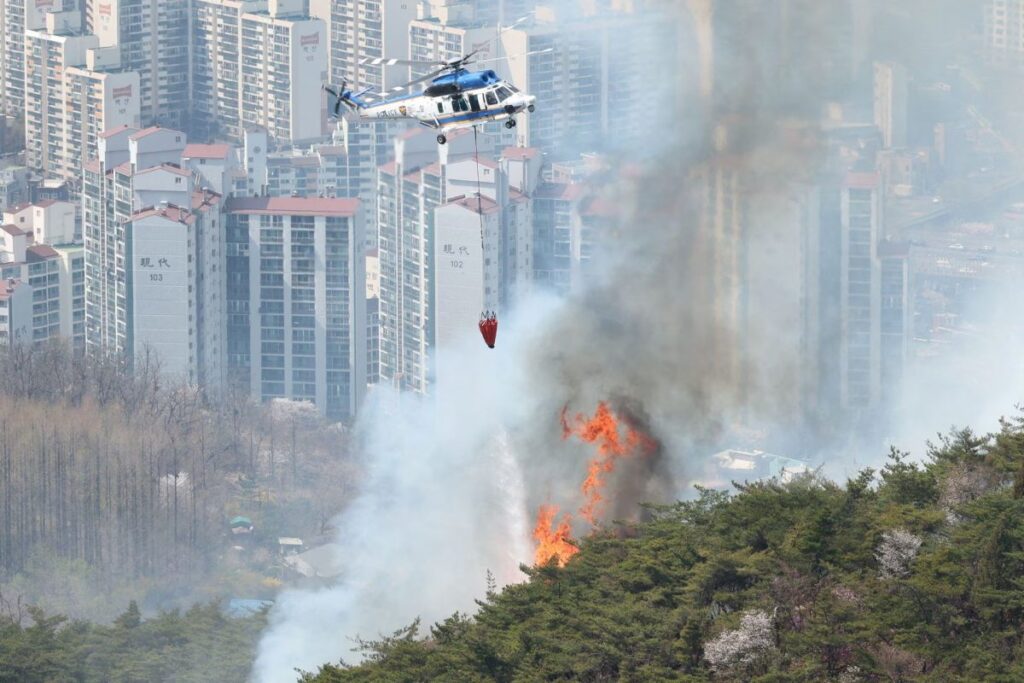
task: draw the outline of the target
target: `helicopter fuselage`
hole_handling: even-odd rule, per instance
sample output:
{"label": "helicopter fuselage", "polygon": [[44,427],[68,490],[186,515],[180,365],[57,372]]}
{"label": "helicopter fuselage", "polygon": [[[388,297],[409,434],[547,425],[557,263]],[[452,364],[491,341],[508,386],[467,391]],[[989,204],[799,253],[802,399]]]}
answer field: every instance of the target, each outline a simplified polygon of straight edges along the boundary
{"label": "helicopter fuselage", "polygon": [[446,132],[490,121],[511,121],[512,128],[515,115],[525,110],[532,111],[537,97],[520,92],[512,85],[498,78],[493,71],[464,72],[447,75],[437,79],[421,93],[392,98],[376,103],[365,103],[349,93],[344,94],[361,120],[371,121],[412,119],[440,131],[439,142]]}

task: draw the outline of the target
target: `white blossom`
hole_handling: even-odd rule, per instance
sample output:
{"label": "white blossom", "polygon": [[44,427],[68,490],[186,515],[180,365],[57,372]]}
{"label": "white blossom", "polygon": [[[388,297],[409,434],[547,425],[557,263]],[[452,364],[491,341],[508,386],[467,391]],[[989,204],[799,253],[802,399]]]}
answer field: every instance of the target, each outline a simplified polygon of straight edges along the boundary
{"label": "white blossom", "polygon": [[962,516],[957,512],[957,508],[984,495],[993,485],[993,476],[989,471],[981,467],[972,467],[961,464],[952,469],[947,475],[944,481],[939,501],[939,505],[946,513],[947,522],[954,525],[962,521]]}
{"label": "white blossom", "polygon": [[704,656],[714,670],[719,671],[747,667],[758,662],[775,648],[771,617],[763,611],[745,613],[742,617],[739,629],[724,632],[704,645]]}
{"label": "white blossom", "polygon": [[278,420],[297,419],[313,419],[316,415],[316,409],[313,403],[308,401],[287,399],[283,398],[275,398],[270,403],[270,407],[273,418]]}
{"label": "white blossom", "polygon": [[898,578],[909,575],[910,566],[915,557],[922,543],[922,539],[906,530],[897,528],[883,533],[883,538],[875,554],[876,559],[879,564],[880,575],[883,579]]}
{"label": "white blossom", "polygon": [[838,679],[840,683],[857,683],[864,680],[861,668],[854,665],[850,665],[840,674]]}

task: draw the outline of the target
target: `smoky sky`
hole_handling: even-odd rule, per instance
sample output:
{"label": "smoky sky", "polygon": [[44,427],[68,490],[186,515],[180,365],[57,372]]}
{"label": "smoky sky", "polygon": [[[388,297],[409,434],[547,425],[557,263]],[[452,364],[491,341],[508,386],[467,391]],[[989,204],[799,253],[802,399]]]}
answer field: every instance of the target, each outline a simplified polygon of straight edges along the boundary
{"label": "smoky sky", "polygon": [[[654,128],[642,120],[622,120],[619,126],[648,126],[643,164],[625,151],[608,156],[613,177],[596,190],[606,207],[586,217],[598,233],[582,286],[560,301],[539,293],[502,315],[496,350],[485,349],[473,329],[457,347],[438,351],[458,368],[440,380],[435,400],[395,399],[383,387],[360,419],[361,453],[367,472],[360,497],[339,520],[338,550],[350,569],[333,587],[285,592],[278,601],[253,674],[258,682],[288,680],[291,669],[360,656],[351,652],[352,636],[374,638],[421,617],[429,624],[458,609],[472,611],[490,569],[502,584],[522,579],[515,564],[531,560],[530,528],[539,504],[552,503],[575,513],[592,447],[561,436],[560,410],[590,415],[603,399],[642,424],[661,446],[650,458],[626,462],[609,479],[612,517],[635,517],[640,502],[665,502],[690,494],[712,451],[726,447],[771,447],[815,451],[813,419],[832,418],[831,405],[806,406],[806,387],[814,381],[809,354],[816,337],[803,312],[814,309],[815,244],[806,227],[821,201],[816,189],[828,156],[821,121],[827,104],[838,101],[870,123],[871,63],[875,57],[919,59],[941,47],[941,21],[957,22],[953,11],[930,18],[920,37],[899,30],[907,16],[875,2],[690,0],[647,3],[678,27],[678,45],[667,61],[645,71],[651,107],[672,107],[672,125]],[[926,425],[928,415],[909,410],[904,424]],[[899,35],[905,46],[879,45],[885,35]],[[839,448],[833,457],[857,460]]]}

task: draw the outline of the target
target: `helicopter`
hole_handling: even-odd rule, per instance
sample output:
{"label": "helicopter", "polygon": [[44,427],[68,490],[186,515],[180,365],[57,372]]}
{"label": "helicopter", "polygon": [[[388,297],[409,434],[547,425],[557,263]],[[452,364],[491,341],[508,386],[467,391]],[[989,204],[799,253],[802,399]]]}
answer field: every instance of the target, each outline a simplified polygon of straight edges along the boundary
{"label": "helicopter", "polygon": [[[505,121],[505,127],[510,129],[516,126],[516,116],[524,111],[535,112],[536,96],[520,92],[514,85],[502,79],[492,70],[469,71],[465,68],[472,63],[481,64],[502,58],[472,61],[481,48],[450,62],[431,62],[378,58],[361,60],[361,64],[427,66],[439,67],[424,76],[391,89],[392,94],[426,81],[432,81],[421,93],[406,94],[369,102],[363,99],[371,88],[355,93],[347,87],[347,81],[338,89],[325,85],[324,90],[334,98],[333,118],[340,118],[343,104],[365,121],[396,120],[417,120],[423,125],[439,130],[436,141],[443,146],[447,141],[447,134],[454,130],[467,128],[491,121]],[[509,58],[552,52],[554,47],[515,55]]]}

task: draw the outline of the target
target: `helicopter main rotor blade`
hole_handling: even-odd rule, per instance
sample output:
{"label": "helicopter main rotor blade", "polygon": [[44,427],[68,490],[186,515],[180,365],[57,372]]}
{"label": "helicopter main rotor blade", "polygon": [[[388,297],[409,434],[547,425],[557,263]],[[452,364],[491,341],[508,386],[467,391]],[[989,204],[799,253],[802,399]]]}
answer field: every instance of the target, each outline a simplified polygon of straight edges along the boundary
{"label": "helicopter main rotor blade", "polygon": [[487,47],[503,33],[516,28],[531,18],[535,12],[529,12],[518,19],[508,26],[499,29],[494,37],[488,39],[473,51],[459,59],[449,63],[454,68],[458,68],[466,65],[471,62],[471,58]]}
{"label": "helicopter main rotor blade", "polygon": [[390,66],[397,65],[420,66],[438,66],[445,63],[436,60],[432,61],[382,58],[364,58],[359,61],[359,65],[377,65]]}
{"label": "helicopter main rotor blade", "polygon": [[482,60],[475,62],[475,64],[483,64],[485,63],[499,61],[507,59],[509,60],[521,57],[532,55],[554,52],[555,48],[548,48],[507,56],[509,57],[499,57]]}

